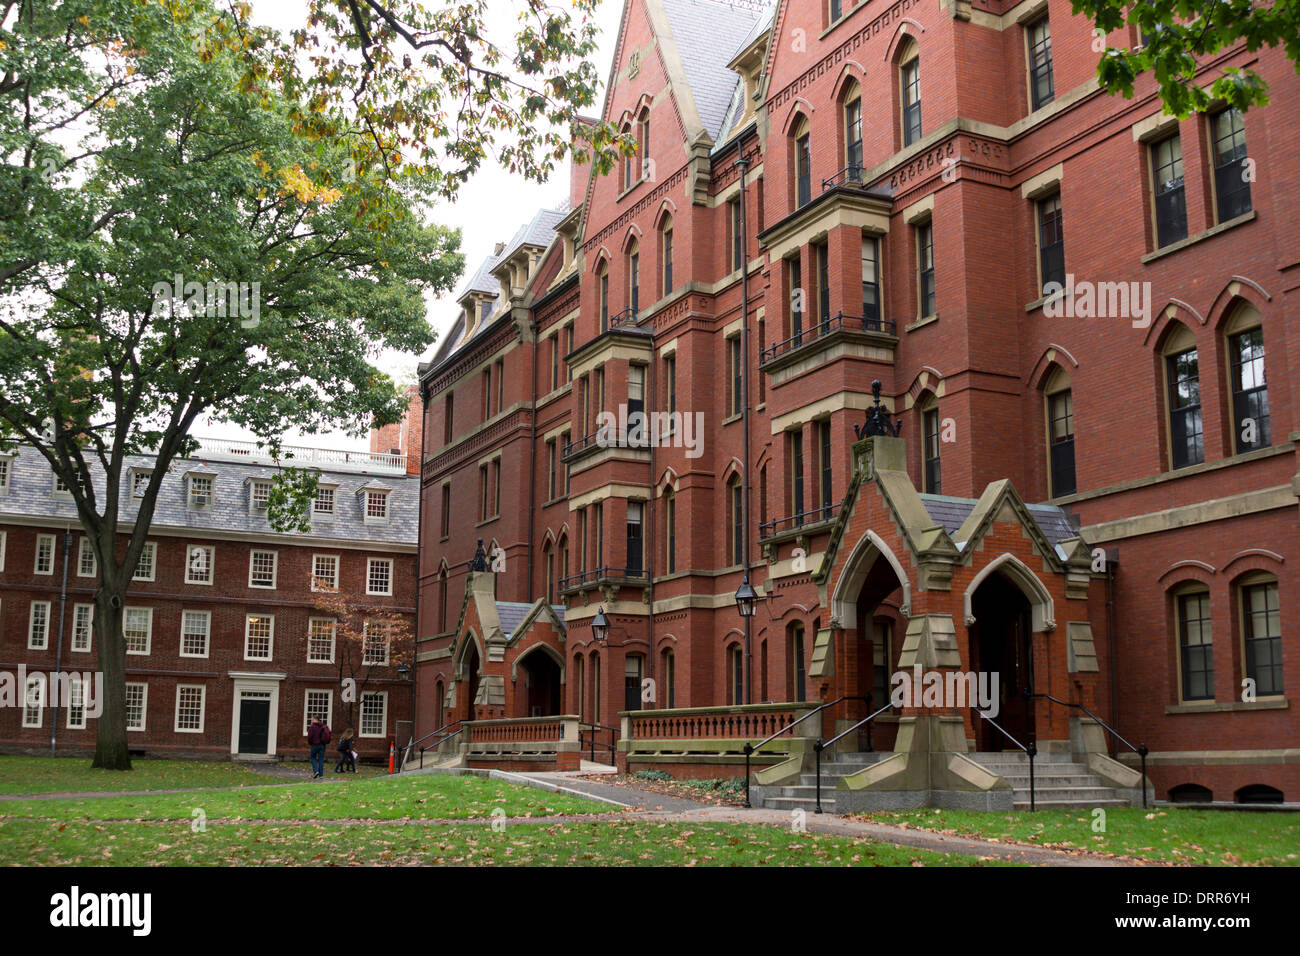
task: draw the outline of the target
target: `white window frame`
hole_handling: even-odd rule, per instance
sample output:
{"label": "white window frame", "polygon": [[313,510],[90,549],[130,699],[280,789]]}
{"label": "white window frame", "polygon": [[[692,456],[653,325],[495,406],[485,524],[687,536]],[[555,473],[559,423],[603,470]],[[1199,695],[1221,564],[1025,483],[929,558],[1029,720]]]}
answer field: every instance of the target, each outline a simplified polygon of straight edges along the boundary
{"label": "white window frame", "polygon": [[10,488],[13,466],[13,460],[12,456],[6,455],[0,455],[0,495],[8,495]]}
{"label": "white window frame", "polygon": [[7,541],[7,531],[0,531],[0,572],[4,571],[6,547]]}
{"label": "white window frame", "polygon": [[[337,621],[331,618],[319,617],[311,617],[308,622],[307,663],[330,664],[335,663],[335,657],[337,638]],[[329,625],[330,642],[329,647],[329,654],[327,659],[319,659],[312,656],[313,652],[312,647],[313,625],[317,623],[324,623]]]}
{"label": "white window frame", "polygon": [[[275,615],[247,614],[245,620],[245,638],[243,650],[243,660],[248,661],[270,662],[274,659]],[[249,656],[249,644],[251,623],[256,619],[266,619],[269,623],[267,656],[263,657],[255,657]]]}
{"label": "white window frame", "polygon": [[257,502],[256,490],[265,485],[269,501],[269,495],[272,483],[270,479],[250,479],[249,486],[248,508],[251,515],[266,515],[268,509],[266,505],[259,506]]}
{"label": "white window frame", "polygon": [[[45,576],[52,576],[54,572],[56,536],[52,534],[37,534],[34,561],[34,574]],[[47,570],[41,571],[41,547],[43,542],[49,542],[49,566]]]}
{"label": "white window frame", "polygon": [[[388,692],[379,691],[361,693],[358,711],[358,736],[366,738],[381,738],[386,737]],[[382,727],[380,733],[368,733],[364,732],[365,720],[365,713],[364,708],[365,700],[370,697],[376,697],[381,698],[383,703],[382,716]]]}
{"label": "white window frame", "polygon": [[[385,523],[389,520],[391,512],[389,498],[390,491],[372,489],[363,489],[362,502],[363,523]],[[371,515],[370,510],[371,495],[378,497],[383,503],[383,515]]]}
{"label": "white window frame", "polygon": [[[182,609],[181,614],[180,641],[179,646],[179,656],[185,658],[208,658],[211,645],[211,612],[188,609]],[[188,615],[195,615],[205,621],[203,649],[203,653],[186,652],[185,647],[187,634],[196,634],[197,632],[187,631],[186,626]]]}
{"label": "white window frame", "polygon": [[[140,557],[132,577],[132,581],[152,582],[156,580],[157,560],[157,542],[146,540],[140,553]],[[142,574],[147,559],[147,574]]]}
{"label": "white window frame", "polygon": [[[278,551],[262,549],[251,549],[250,554],[248,587],[264,590],[275,590],[278,582]],[[272,555],[271,570],[272,583],[268,585],[255,583],[254,578],[255,557],[260,554],[268,554]]]}
{"label": "white window frame", "polygon": [[[77,653],[89,653],[93,646],[94,604],[77,603],[73,605],[72,628],[72,633],[70,637],[70,651]],[[84,647],[77,647],[77,636],[80,626],[78,619],[84,611],[87,618],[85,623],[86,643]]]}
{"label": "white window frame", "polygon": [[127,615],[133,611],[144,612],[146,624],[145,632],[146,638],[145,642],[146,646],[145,651],[134,651],[127,647],[126,652],[127,656],[149,656],[151,652],[152,638],[152,625],[153,607],[146,607],[131,606],[123,609],[124,644]]}
{"label": "white window frame", "polygon": [[[46,677],[28,676],[24,684],[22,703],[22,728],[40,729],[43,725],[43,718],[46,704],[48,684]],[[35,722],[31,721],[28,716],[29,705],[28,701],[33,684],[41,689],[35,706],[36,712]]]}
{"label": "white window frame", "polygon": [[[174,716],[174,733],[203,733],[206,714],[206,684],[178,684],[176,690],[176,696]],[[199,709],[198,720],[199,726],[195,728],[189,727],[184,728],[180,726],[181,702],[184,690],[199,690]]]}
{"label": "white window frame", "polygon": [[[188,585],[213,586],[215,579],[215,546],[209,545],[187,544],[186,549],[185,576],[184,583]],[[205,552],[207,557],[207,580],[200,580],[193,577],[192,572],[194,565],[193,560],[195,553],[200,551]]]}
{"label": "white window frame", "polygon": [[[363,633],[362,662],[363,666],[375,666],[386,667],[390,664],[392,633],[392,623],[388,620],[367,618],[363,622]],[[369,633],[372,623],[384,624],[387,630],[383,646],[383,656],[381,660],[369,660],[370,640]]]}
{"label": "white window frame", "polygon": [[141,500],[144,496],[141,485],[147,486],[152,474],[152,470],[148,470],[132,469],[130,480],[130,495],[132,500]]}
{"label": "white window frame", "polygon": [[[88,536],[82,535],[79,540],[77,560],[77,571],[76,576],[82,578],[97,578],[97,559]],[[87,557],[90,562],[90,569],[89,574],[84,570]]]}
{"label": "white window frame", "polygon": [[[50,642],[51,620],[50,621],[51,601],[32,600],[30,603],[27,639],[27,650],[48,650]],[[34,643],[35,626],[38,606],[44,609],[44,621],[42,639],[42,643],[38,645]]]}
{"label": "white window frame", "polygon": [[[128,732],[145,732],[147,724],[148,690],[148,682],[126,682],[125,687],[128,693],[124,694],[124,707],[127,717],[127,724],[126,728]],[[129,719],[129,690],[133,687],[141,687],[140,726],[132,726]]]}
{"label": "white window frame", "polygon": [[62,476],[56,472],[52,472],[51,493],[52,497],[72,500],[72,495],[69,486],[64,485],[62,481]]}
{"label": "white window frame", "polygon": [[[186,509],[191,511],[204,512],[211,511],[215,502],[215,476],[204,474],[187,476],[186,499]],[[207,493],[208,503],[204,505],[197,505],[194,501],[195,497],[194,484],[196,480],[208,481],[210,487]]]}
{"label": "white window frame", "polygon": [[[87,723],[87,692],[86,681],[78,676],[73,676],[69,682],[69,692],[66,710],[66,729],[86,729]],[[80,708],[79,720],[74,721],[74,714]],[[76,703],[79,696],[80,704]]]}
{"label": "white window frame", "polygon": [[[313,592],[327,591],[337,591],[339,587],[341,559],[339,555],[331,554],[312,554],[312,569],[310,585]],[[316,581],[323,577],[317,574],[317,562],[321,559],[333,560],[333,572],[331,585],[326,588],[320,587]]]}
{"label": "white window frame", "polygon": [[[366,594],[389,596],[393,595],[393,585],[394,561],[390,558],[376,558],[372,557],[367,559],[366,580]],[[378,563],[387,564],[387,590],[372,590],[372,567]]]}
{"label": "white window frame", "polygon": [[303,737],[307,736],[310,727],[311,713],[310,702],[313,694],[324,694],[328,697],[325,717],[325,722],[328,727],[333,725],[332,717],[333,695],[332,689],[306,688],[304,695],[304,708]]}
{"label": "white window frame", "polygon": [[[338,497],[338,486],[333,484],[318,484],[316,497],[314,496],[311,509],[311,517],[325,519],[332,518],[336,512]],[[320,494],[323,490],[329,492],[329,500],[330,504],[328,510],[322,510],[317,507],[320,502]]]}

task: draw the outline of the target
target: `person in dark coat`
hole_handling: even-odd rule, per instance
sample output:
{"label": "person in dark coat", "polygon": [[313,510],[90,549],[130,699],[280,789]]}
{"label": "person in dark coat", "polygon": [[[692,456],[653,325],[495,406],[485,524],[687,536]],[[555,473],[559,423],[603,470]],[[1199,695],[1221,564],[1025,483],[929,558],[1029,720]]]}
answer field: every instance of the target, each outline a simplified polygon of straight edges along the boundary
{"label": "person in dark coat", "polygon": [[337,746],[340,756],[335,768],[336,774],[348,770],[355,773],[356,769],[353,753],[353,743],[354,733],[353,728],[349,727],[345,731]]}
{"label": "person in dark coat", "polygon": [[325,745],[329,742],[331,736],[328,726],[317,716],[308,729],[309,757],[312,769],[312,779],[323,777]]}

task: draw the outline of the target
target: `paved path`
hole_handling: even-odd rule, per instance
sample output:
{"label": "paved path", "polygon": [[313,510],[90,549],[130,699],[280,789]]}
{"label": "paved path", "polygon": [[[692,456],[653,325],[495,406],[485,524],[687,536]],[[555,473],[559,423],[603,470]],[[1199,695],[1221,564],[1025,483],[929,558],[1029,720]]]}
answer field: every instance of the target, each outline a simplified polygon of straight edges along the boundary
{"label": "paved path", "polygon": [[594,781],[580,778],[568,773],[536,773],[518,774],[523,777],[553,784],[562,787],[566,790],[603,798],[629,808],[639,810],[679,812],[698,810],[709,805],[697,800],[640,789],[625,785]]}

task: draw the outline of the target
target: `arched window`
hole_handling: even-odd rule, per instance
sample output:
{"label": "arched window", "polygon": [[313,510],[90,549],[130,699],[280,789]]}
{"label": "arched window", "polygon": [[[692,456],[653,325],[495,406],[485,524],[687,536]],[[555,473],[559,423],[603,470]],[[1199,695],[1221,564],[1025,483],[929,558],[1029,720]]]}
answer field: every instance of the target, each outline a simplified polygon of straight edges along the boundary
{"label": "arched window", "polygon": [[729,646],[727,653],[728,703],[733,706],[739,706],[745,703],[743,651],[740,644],[736,643]]}
{"label": "arched window", "polygon": [[653,166],[650,155],[650,134],[649,111],[646,107],[640,112],[638,122],[638,139],[639,175],[642,180],[652,179],[651,172]]}
{"label": "arched window", "polygon": [[744,563],[744,525],[742,484],[739,475],[734,475],[727,485],[727,524],[728,528],[727,565],[738,565]]}
{"label": "arched window", "polygon": [[670,649],[664,651],[662,655],[661,680],[661,690],[658,696],[658,705],[670,709],[676,707],[675,694],[675,653]]}
{"label": "arched window", "polygon": [[563,586],[563,582],[568,578],[570,572],[569,565],[569,547],[567,535],[563,535],[560,539],[558,551],[559,555],[558,570],[559,586]]}
{"label": "arched window", "polygon": [[1073,494],[1076,490],[1073,414],[1071,379],[1066,371],[1058,365],[1049,377],[1043,389],[1047,431],[1049,477],[1051,498]]}
{"label": "arched window", "polygon": [[445,633],[447,629],[448,580],[447,569],[444,567],[439,570],[438,581],[439,633]]}
{"label": "arched window", "polygon": [[632,317],[634,320],[639,310],[639,287],[640,283],[639,256],[639,242],[634,238],[628,247],[627,258],[628,292],[628,304],[632,312]]}
{"label": "arched window", "polygon": [[592,704],[590,710],[592,722],[598,724],[601,720],[601,661],[599,652],[593,652],[591,656],[591,681],[592,685],[591,696]]}
{"label": "arched window", "polygon": [[1274,697],[1283,695],[1282,633],[1278,582],[1276,577],[1265,572],[1256,572],[1243,577],[1237,585],[1238,600],[1244,658],[1242,669],[1245,677],[1253,681],[1256,697]]}
{"label": "arched window", "polygon": [[661,274],[661,297],[674,290],[673,279],[673,221],[671,215],[665,215],[660,226],[660,251],[662,267]]}
{"label": "arched window", "polygon": [[800,117],[793,127],[790,138],[792,147],[792,180],[794,184],[794,193],[793,198],[795,208],[799,208],[811,201],[811,168],[810,129],[808,121],[805,117]]}
{"label": "arched window", "polygon": [[585,659],[579,655],[575,660],[576,681],[574,690],[577,703],[576,707],[580,720],[584,720],[587,712],[585,665]]}
{"label": "arched window", "polygon": [[1178,663],[1180,679],[1180,697],[1181,701],[1214,700],[1213,639],[1210,594],[1205,585],[1199,582],[1189,582],[1174,589],[1172,594],[1178,647]]}
{"label": "arched window", "polygon": [[676,549],[676,502],[673,490],[669,487],[664,494],[665,530],[665,572],[669,574],[675,573],[676,569],[675,553]]}
{"label": "arched window", "polygon": [[601,332],[609,331],[609,299],[608,262],[604,260],[598,266],[597,270],[599,319]]}
{"label": "arched window", "polygon": [[1227,351],[1229,386],[1232,403],[1231,427],[1233,434],[1231,446],[1240,454],[1271,445],[1270,417],[1265,369],[1265,354],[1262,318],[1258,310],[1248,303],[1237,308],[1224,328]]}
{"label": "arched window", "polygon": [[938,495],[942,493],[941,465],[941,422],[937,400],[932,393],[927,393],[924,399],[917,404],[917,410],[920,417],[922,440],[921,446],[923,489],[925,493]]}
{"label": "arched window", "polygon": [[544,592],[546,596],[547,603],[555,604],[555,557],[552,545],[549,541],[544,545],[543,552]]}
{"label": "arched window", "polygon": [[846,179],[850,182],[862,182],[864,156],[863,141],[862,106],[860,88],[856,82],[850,82],[847,87],[843,96],[843,112],[845,155]]}
{"label": "arched window", "polygon": [[645,656],[638,654],[628,654],[625,658],[625,683],[624,710],[641,710],[641,684],[644,674]]}
{"label": "arched window", "polygon": [[919,48],[915,41],[909,40],[899,57],[899,82],[901,105],[901,119],[902,145],[906,147],[920,140],[922,135],[921,108],[921,94],[919,64]]}
{"label": "arched window", "polygon": [[787,631],[788,691],[793,701],[803,701],[807,700],[807,691],[805,653],[805,634],[803,622],[795,622],[788,624]]}
{"label": "arched window", "polygon": [[1200,463],[1204,460],[1203,424],[1199,375],[1199,355],[1194,334],[1190,329],[1176,322],[1166,335],[1162,349],[1166,394],[1166,408],[1169,442],[1169,460],[1172,468],[1176,469]]}

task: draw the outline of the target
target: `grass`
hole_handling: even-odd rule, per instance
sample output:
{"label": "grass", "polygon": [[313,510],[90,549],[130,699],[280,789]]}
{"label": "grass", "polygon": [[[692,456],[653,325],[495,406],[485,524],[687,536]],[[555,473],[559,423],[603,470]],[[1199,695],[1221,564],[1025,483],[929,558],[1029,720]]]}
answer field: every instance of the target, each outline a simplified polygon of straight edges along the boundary
{"label": "grass", "polygon": [[410,777],[382,777],[282,784],[246,789],[200,793],[9,801],[0,803],[0,817],[50,819],[64,821],[88,820],[191,820],[197,808],[211,821],[280,820],[378,820],[487,818],[498,808],[511,817],[601,813],[618,809],[611,805],[477,777],[427,775]]}
{"label": "grass", "polygon": [[1094,832],[1094,813],[1074,810],[1041,810],[1036,812],[994,813],[947,810],[924,810],[859,814],[855,818],[959,834],[1067,849],[1080,849],[1183,864],[1300,866],[1300,813],[1169,809],[1106,808],[1103,832]]}
{"label": "grass", "polygon": [[90,768],[90,758],[9,756],[0,756],[0,794],[27,794],[177,789],[258,785],[268,782],[268,777],[231,762],[135,759],[132,771],[124,772]]}
{"label": "grass", "polygon": [[644,819],[622,818],[605,822],[512,825],[501,827],[443,824],[376,824],[351,827],[311,825],[210,825],[195,833],[189,823],[50,823],[32,820],[0,820],[0,860],[8,864],[163,866],[206,865],[487,865],[872,866],[976,866],[1005,864],[956,854],[943,854],[847,838],[798,833],[771,826],[658,823]]}

